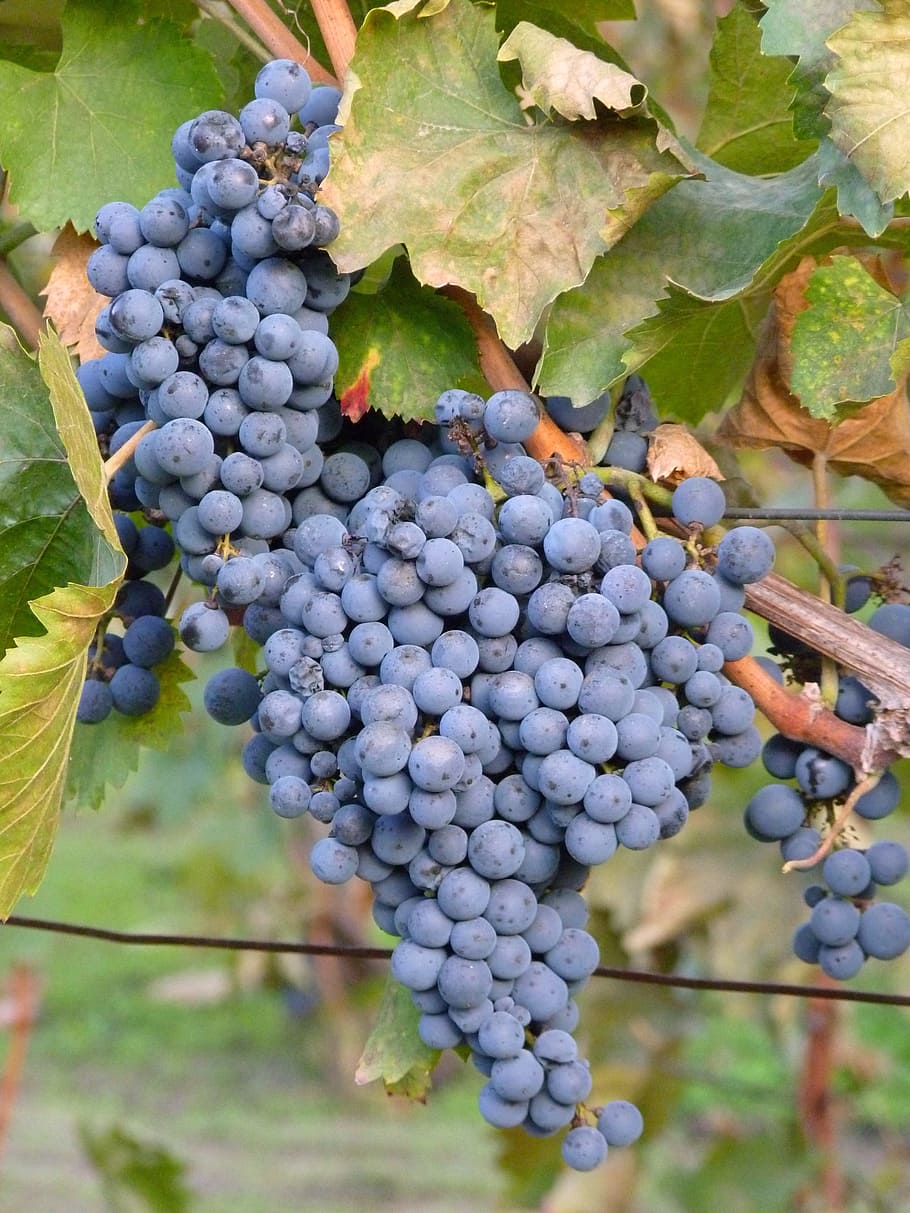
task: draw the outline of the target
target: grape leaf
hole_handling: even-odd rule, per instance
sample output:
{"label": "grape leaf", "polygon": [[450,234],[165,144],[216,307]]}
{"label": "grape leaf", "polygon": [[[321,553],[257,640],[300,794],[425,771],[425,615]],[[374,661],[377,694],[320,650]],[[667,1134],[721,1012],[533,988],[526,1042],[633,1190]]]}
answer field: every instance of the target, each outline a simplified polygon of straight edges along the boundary
{"label": "grape leaf", "polygon": [[145,1209],[149,1213],[190,1213],[192,1194],[185,1180],[187,1165],[158,1143],[140,1138],[117,1124],[103,1130],[80,1124],[79,1137],[83,1150],[102,1182],[106,1204],[113,1209]]}
{"label": "grape leaf", "polygon": [[520,61],[522,69],[522,104],[526,107],[534,103],[547,114],[553,110],[572,121],[582,118],[592,120],[597,117],[596,100],[605,108],[624,114],[640,107],[646,99],[647,89],[634,76],[613,64],[605,62],[590,52],[578,49],[565,39],[555,37],[547,31],[524,21],[518,24],[501,46],[498,55],[499,62]]}
{"label": "grape leaf", "polygon": [[759,22],[762,33],[762,51],[767,56],[787,56],[797,60],[789,80],[796,91],[794,110],[795,133],[798,138],[819,137],[827,132],[829,124],[823,113],[829,95],[824,82],[827,73],[835,59],[825,40],[848,21],[854,12],[860,10],[878,10],[877,0],[768,0],[766,11]]}
{"label": "grape leaf", "polygon": [[717,433],[718,439],[736,448],[761,449],[773,446],[782,449],[796,462],[810,465],[814,454],[825,454],[829,468],[843,476],[857,475],[878,485],[898,506],[910,507],[910,405],[903,385],[835,424],[809,415],[789,388],[793,359],[789,341],[797,318],[806,308],[805,289],[818,264],[812,257],[804,257],[793,271],[782,277],[774,291],[773,301],[740,403],[726,415]]}
{"label": "grape leaf", "polygon": [[655,147],[660,130],[652,120],[605,118],[595,123],[527,122],[516,97],[502,86],[497,64],[497,44],[492,11],[454,0],[430,18],[374,8],[362,28],[340,117],[345,130],[333,138],[333,165],[322,191],[325,202],[338,212],[343,230],[329,251],[341,270],[361,269],[395,243],[406,244],[417,280],[434,287],[453,282],[470,290],[493,316],[506,343],[514,347],[531,336],[543,308],[562,291],[581,282],[605,244],[599,232],[608,210],[628,208],[630,221],[684,171],[676,157]]}
{"label": "grape leaf", "polygon": [[59,234],[53,248],[54,265],[46,285],[40,292],[46,299],[44,313],[53,323],[63,343],[72,348],[80,363],[103,356],[105,351],[95,336],[95,324],[98,314],[111,300],[97,294],[86,277],[86,263],[97,244],[89,234],[76,234],[71,225],[67,225]]}
{"label": "grape leaf", "polygon": [[343,412],[350,415],[356,401],[364,409],[370,406],[386,417],[398,416],[411,421],[432,419],[434,402],[443,390],[456,386],[476,390],[484,384],[477,360],[475,339],[462,311],[456,304],[419,285],[408,270],[406,258],[398,258],[386,285],[376,295],[351,295],[333,318],[332,334],[339,350],[340,362],[335,381]]}
{"label": "grape leaf", "polygon": [[841,29],[828,39],[827,45],[837,55],[837,62],[826,78],[826,85],[832,95],[825,111],[831,123],[831,140],[850,159],[883,202],[889,202],[910,191],[910,109],[906,102],[906,92],[896,88],[896,82],[907,80],[910,75],[910,7],[905,0],[882,0],[885,12],[859,12]]}
{"label": "grape leaf", "polygon": [[742,6],[736,6],[726,17],[719,19],[710,55],[709,94],[697,144],[702,151],[730,169],[755,175],[785,171],[802,162],[815,148],[815,140],[797,140],[792,133],[793,120],[788,104],[793,90],[786,87],[792,65],[787,61],[761,54],[761,33],[753,17]]}
{"label": "grape leaf", "polygon": [[884,396],[896,390],[890,360],[898,344],[910,336],[910,315],[906,303],[878,284],[854,256],[839,256],[814,271],[803,293],[809,306],[797,315],[791,338],[792,365],[791,388],[811,417],[833,421],[838,417],[838,404],[865,401]]}
{"label": "grape leaf", "polygon": [[440,1056],[439,1051],[431,1049],[420,1040],[417,1028],[420,1013],[411,1000],[409,992],[389,975],[387,979],[375,1024],[367,1040],[355,1073],[355,1082],[362,1086],[381,1078],[388,1093],[401,1094],[413,1100],[423,1100],[431,1084],[431,1076]]}
{"label": "grape leaf", "polygon": [[191,704],[180,684],[195,679],[195,674],[175,651],[166,661],[154,667],[161,689],[159,700],[151,711],[140,717],[128,717],[113,711],[101,724],[77,724],[70,754],[66,783],[66,800],[81,808],[100,809],[108,789],[122,787],[129,775],[137,769],[142,747],[149,747],[162,752],[169,750],[172,739],[183,731],[182,715],[191,710]]}
{"label": "grape leaf", "polygon": [[[594,398],[628,370],[623,358],[631,343],[626,333],[652,313],[671,281],[677,287],[673,306],[666,304],[652,326],[662,343],[672,336],[671,320],[678,324],[689,354],[701,325],[709,342],[723,332],[713,313],[723,314],[725,331],[749,340],[744,349],[710,346],[723,356],[716,372],[724,386],[731,382],[731,363],[744,375],[751,357],[749,332],[768,298],[736,319],[743,306],[736,297],[746,289],[783,242],[804,229],[820,197],[814,158],[771,180],[744,176],[696,155],[706,179],[681,182],[654,204],[617,245],[597,261],[583,286],[558,298],[550,313],[537,380],[544,395],[567,395],[579,404]],[[660,398],[661,413],[695,421],[719,402],[714,368],[707,366],[707,379],[691,395],[692,376],[685,367],[686,388],[678,378],[663,376],[667,393]],[[646,328],[637,332],[650,357],[657,351]]]}
{"label": "grape leaf", "polygon": [[83,507],[94,523],[92,548],[81,575],[91,577],[93,584],[79,584],[74,579],[31,602],[30,607],[43,632],[39,635],[21,635],[0,661],[0,817],[0,916],[7,916],[22,893],[35,891],[45,870],[58,819],[76,711],[84,673],[86,651],[100,619],[113,603],[126,561],[117,542],[94,432],[65,350],[52,332],[42,337],[38,364],[48,388],[54,418],[44,424],[57,427]]}
{"label": "grape leaf", "polygon": [[565,38],[579,48],[599,53],[604,59],[609,56],[610,50],[597,28],[601,22],[620,20],[634,20],[636,14],[633,0],[529,0],[496,0],[496,29],[508,32],[521,21],[529,21],[557,36]]}
{"label": "grape leaf", "polygon": [[100,205],[115,197],[140,205],[174,178],[169,144],[172,131],[189,116],[219,104],[222,90],[208,54],[184,38],[177,27],[160,19],[146,20],[143,5],[125,0],[69,0],[62,17],[63,48],[54,72],[35,72],[13,63],[0,61],[0,154],[8,174],[12,201],[18,205],[21,216],[43,231],[71,222],[78,232],[88,230]]}
{"label": "grape leaf", "polygon": [[49,592],[56,586],[89,578],[92,563],[94,527],[67,462],[66,449],[55,431],[53,411],[37,365],[19,346],[11,329],[0,325],[0,493],[0,654],[6,650],[15,637],[40,634],[42,627],[29,608],[29,602]]}
{"label": "grape leaf", "polygon": [[633,346],[622,358],[629,371],[638,371],[644,376],[655,399],[661,402],[661,415],[669,412],[693,423],[710,411],[719,411],[737,394],[750,365],[759,327],[766,310],[769,296],[767,291],[746,292],[730,299],[714,302],[701,299],[669,282],[666,297],[658,300],[658,312],[625,333]]}
{"label": "grape leaf", "polygon": [[818,152],[819,168],[819,183],[823,188],[836,187],[839,214],[856,218],[868,235],[876,239],[884,232],[893,217],[895,208],[893,204],[883,204],[863,177],[856,165],[837,148],[828,136],[820,140]]}

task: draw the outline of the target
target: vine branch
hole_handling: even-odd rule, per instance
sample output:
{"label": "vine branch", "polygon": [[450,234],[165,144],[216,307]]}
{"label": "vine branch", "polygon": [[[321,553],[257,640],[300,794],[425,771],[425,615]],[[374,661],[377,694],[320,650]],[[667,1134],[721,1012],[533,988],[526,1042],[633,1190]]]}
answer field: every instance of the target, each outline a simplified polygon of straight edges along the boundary
{"label": "vine branch", "polygon": [[247,24],[275,57],[292,59],[305,65],[312,81],[322,84],[337,85],[338,81],[313,57],[308,47],[304,46],[268,6],[265,0],[228,0],[229,4]]}
{"label": "vine branch", "polygon": [[44,319],[40,311],[4,262],[0,259],[0,307],[25,344],[32,349],[37,347],[40,334],[44,327]]}

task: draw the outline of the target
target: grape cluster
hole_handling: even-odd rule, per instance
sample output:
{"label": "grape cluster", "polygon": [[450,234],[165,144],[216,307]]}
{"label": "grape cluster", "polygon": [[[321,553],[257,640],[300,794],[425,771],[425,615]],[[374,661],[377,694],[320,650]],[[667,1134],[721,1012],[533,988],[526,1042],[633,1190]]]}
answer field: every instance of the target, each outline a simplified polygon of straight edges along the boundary
{"label": "grape cluster", "polygon": [[[213,649],[226,638],[230,624],[222,608],[254,602],[265,578],[286,577],[290,568],[262,559],[300,517],[331,504],[315,486],[325,463],[321,445],[338,433],[342,417],[331,387],[339,356],[328,332],[328,316],[347,294],[351,279],[336,272],[324,249],[339,231],[334,213],[313,199],[327,168],[328,144],[340,95],[333,87],[312,88],[305,69],[287,59],[267,63],[257,75],[254,99],[235,116],[210,110],[181,125],[171,142],[179,187],[162,190],[141,209],[120,201],[106,204],[95,216],[99,245],[86,269],[93,288],[112,299],[99,316],[95,331],[107,354],[82,364],[77,373],[101,441],[112,456],[150,419],[156,424],[110,481],[113,507],[171,523],[183,570],[194,580],[218,588],[218,602],[195,603],[181,622],[180,633],[190,648]],[[113,705],[137,715],[157,701],[157,682],[150,668],[174,642],[169,626],[135,620],[123,638],[130,656],[122,671],[120,638],[110,633],[97,655],[92,653],[79,719],[101,721]],[[117,524],[132,567],[140,568],[154,533],[166,565],[174,548],[169,535],[158,526],[136,529],[124,513]],[[130,581],[117,605],[122,618],[164,614],[156,587]]]}
{"label": "grape cluster", "polygon": [[[160,684],[154,669],[170,656],[175,644],[174,630],[165,618],[166,600],[164,593],[152,582],[145,580],[147,574],[165,568],[173,557],[175,546],[171,535],[162,527],[152,524],[137,527],[130,515],[116,512],[114,519],[120,543],[128,559],[125,580],[118,593],[113,610],[101,621],[95,641],[89,648],[86,676],[77,710],[77,719],[83,723],[100,723],[114,710],[125,716],[141,716],[151,710],[160,698]],[[109,630],[111,620],[117,618],[125,630],[122,635]]]}
{"label": "grape cluster", "polygon": [[[844,981],[856,975],[868,958],[894,959],[910,948],[910,917],[897,903],[875,900],[879,887],[895,886],[910,869],[910,857],[902,843],[883,839],[865,847],[862,836],[848,826],[838,837],[835,851],[820,855],[823,839],[856,787],[853,771],[845,762],[821,750],[775,733],[761,750],[764,767],[779,782],[760,788],[745,809],[745,827],[751,836],[762,842],[778,842],[784,862],[817,861],[822,881],[808,886],[803,895],[811,917],[796,930],[792,946],[797,957],[808,964],[818,964],[827,976]],[[840,671],[834,712],[843,720],[860,726],[872,722],[874,697],[855,676]],[[870,789],[857,796],[851,810],[862,820],[872,822],[890,815],[900,803],[900,787],[892,772],[886,771]],[[776,628],[771,631],[776,650],[804,681],[819,678],[818,657],[806,646]],[[895,603],[879,606],[868,620],[872,629],[910,647],[910,606]],[[848,582],[847,609],[858,610],[869,598],[869,578],[855,577]],[[772,663],[770,668],[782,679],[780,668]]]}
{"label": "grape cluster", "polygon": [[[465,1045],[488,1082],[480,1094],[480,1112],[491,1123],[546,1136],[568,1126],[563,1156],[581,1170],[598,1164],[609,1145],[634,1140],[642,1125],[631,1105],[610,1104],[586,1124],[591,1075],[571,1036],[579,1017],[574,997],[599,963],[580,889],[593,868],[622,847],[640,851],[676,834],[708,794],[712,761],[746,766],[761,748],[751,699],[723,676],[722,665],[749,652],[752,630],[731,604],[747,580],[763,576],[771,564],[763,533],[742,527],[721,545],[714,574],[692,566],[685,544],[665,535],[650,540],[638,560],[628,507],[605,499],[596,474],[556,485],[522,447],[539,423],[538,405],[525,392],[503,391],[487,399],[452,389],[435,404],[438,430],[432,443],[407,438],[391,443],[379,461],[346,449],[327,458],[318,485],[335,508],[300,518],[281,551],[227,560],[218,577],[237,564],[272,563],[276,574],[244,609],[244,626],[263,646],[267,672],[261,682],[241,669],[223,670],[206,687],[206,706],[216,720],[235,725],[252,716],[255,731],[242,752],[249,776],[269,786],[270,806],[283,818],[308,814],[331,829],[312,849],[311,867],[321,881],[339,885],[357,876],[371,883],[376,923],[399,939],[391,972],[413,994],[422,1039],[436,1049]],[[677,489],[687,517],[710,526],[697,494],[713,503],[716,484]],[[193,629],[224,613],[200,603]]]}

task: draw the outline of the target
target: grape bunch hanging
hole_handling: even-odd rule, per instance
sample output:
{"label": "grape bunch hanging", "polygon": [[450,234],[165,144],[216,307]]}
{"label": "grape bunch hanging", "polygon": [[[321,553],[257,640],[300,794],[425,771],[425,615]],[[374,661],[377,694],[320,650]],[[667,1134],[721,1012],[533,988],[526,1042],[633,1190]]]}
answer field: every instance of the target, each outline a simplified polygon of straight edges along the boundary
{"label": "grape bunch hanging", "polygon": [[[335,214],[315,200],[327,167],[339,91],[312,85],[299,64],[278,59],[259,71],[253,99],[238,116],[211,110],[180,126],[173,141],[178,187],[163,190],[141,210],[117,201],[100,210],[89,281],[111,301],[98,319],[97,336],[108,352],[78,370],[102,449],[111,456],[153,421],[110,484],[129,569],[114,611],[123,631],[106,627],[91,650],[78,719],[97,724],[111,711],[142,716],[160,694],[155,669],[174,648],[166,595],[142,578],[168,564],[176,546],[182,571],[206,591],[178,620],[181,642],[199,653],[220,649],[237,624],[262,648],[260,673],[224,668],[205,687],[205,708],[225,726],[253,724],[241,760],[281,818],[311,817],[328,828],[311,853],[312,870],[324,883],[369,882],[377,926],[399,939],[390,967],[419,1010],[419,1036],[434,1049],[465,1047],[483,1077],[479,1109],[487,1122],[544,1137],[566,1129],[561,1151],[568,1165],[587,1171],[642,1133],[641,1114],[628,1101],[594,1102],[590,1068],[576,1046],[577,996],[600,961],[581,892],[592,870],[622,848],[643,851],[677,834],[710,793],[712,764],[747,767],[763,750],[752,701],[722,670],[753,647],[742,588],[770,572],[775,550],[765,531],[744,525],[710,548],[698,541],[725,511],[721,487],[702,477],[682,482],[671,502],[678,536],[656,534],[639,552],[629,505],[605,496],[599,471],[540,465],[524,447],[538,425],[541,407],[527,393],[509,389],[484,398],[453,388],[435,402],[435,422],[367,444],[343,418],[332,386],[338,359],[327,319],[352,285],[324,251],[339,230]],[[789,815],[753,801],[746,813],[750,831],[795,853],[820,840],[779,784]],[[605,460],[640,469],[653,410],[638,380]],[[824,867],[830,890],[815,899],[857,909],[845,887],[847,864],[897,872],[899,855],[841,850]],[[813,961],[825,958],[805,938],[796,951]]]}

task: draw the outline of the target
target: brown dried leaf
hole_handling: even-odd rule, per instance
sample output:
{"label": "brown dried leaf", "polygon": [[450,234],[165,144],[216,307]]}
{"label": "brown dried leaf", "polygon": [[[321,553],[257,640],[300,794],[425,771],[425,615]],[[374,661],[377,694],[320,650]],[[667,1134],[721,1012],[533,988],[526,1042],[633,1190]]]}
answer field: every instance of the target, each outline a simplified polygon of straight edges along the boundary
{"label": "brown dried leaf", "polygon": [[718,480],[724,479],[723,474],[715,461],[694,436],[684,426],[672,423],[665,423],[658,426],[650,436],[647,463],[648,472],[652,480],[676,485],[685,479],[694,476],[708,477]]}
{"label": "brown dried leaf", "polygon": [[[789,387],[792,362],[790,339],[797,316],[808,306],[803,291],[818,262],[807,256],[776,288],[753,366],[739,403],[727,414],[717,433],[717,439],[737,448],[760,449],[777,446],[802,465],[811,464],[814,453],[825,454],[830,468],[842,476],[858,475],[880,486],[890,499],[903,508],[910,506],[910,409],[904,380],[894,392],[873,401],[837,425],[809,416]],[[878,281],[885,272],[877,261],[863,262]]]}
{"label": "brown dried leaf", "polygon": [[95,337],[95,320],[109,300],[94,291],[86,276],[86,262],[98,244],[87,234],[78,235],[68,223],[61,231],[54,245],[53,254],[57,260],[45,287],[40,293],[46,297],[44,315],[52,321],[64,345],[74,348],[80,362],[100,357],[106,352]]}

